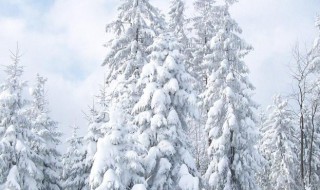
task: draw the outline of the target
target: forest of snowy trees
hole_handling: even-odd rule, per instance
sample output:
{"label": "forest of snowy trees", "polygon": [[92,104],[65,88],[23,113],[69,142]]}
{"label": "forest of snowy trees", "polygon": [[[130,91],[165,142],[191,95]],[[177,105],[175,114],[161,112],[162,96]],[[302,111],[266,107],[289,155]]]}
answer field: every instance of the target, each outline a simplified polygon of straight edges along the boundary
{"label": "forest of snowy trees", "polygon": [[[243,58],[254,49],[240,37],[242,31],[228,10],[238,0],[225,0],[217,2],[213,0],[194,0],[195,16],[190,18],[185,17],[185,4],[183,0],[171,0],[167,13],[163,13],[147,0],[121,0],[116,20],[108,23],[106,28],[108,35],[113,37],[105,44],[107,52],[102,67],[105,71],[105,78],[101,80],[101,87],[92,106],[85,115],[88,122],[86,136],[79,136],[78,131],[79,127],[74,124],[72,134],[68,138],[64,153],[57,150],[63,141],[58,122],[54,121],[50,116],[45,77],[36,74],[34,82],[28,83],[22,80],[24,69],[22,65],[23,59],[18,49],[10,53],[12,62],[4,67],[5,80],[0,81],[0,189],[7,190],[260,190],[320,190],[320,33],[313,46],[304,50],[298,45],[292,48],[292,64],[288,70],[292,77],[292,90],[286,94],[275,94],[272,104],[265,111],[252,98],[255,88],[249,80],[249,70]],[[320,31],[320,17],[316,22],[316,26]]]}

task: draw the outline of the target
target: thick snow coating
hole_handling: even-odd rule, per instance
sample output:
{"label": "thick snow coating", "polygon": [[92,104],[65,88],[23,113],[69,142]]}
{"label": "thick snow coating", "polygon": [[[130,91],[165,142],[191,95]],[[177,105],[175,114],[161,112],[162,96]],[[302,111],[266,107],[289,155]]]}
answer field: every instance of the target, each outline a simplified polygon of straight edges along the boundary
{"label": "thick snow coating", "polygon": [[[188,144],[186,140],[186,131],[188,128],[185,121],[187,115],[193,116],[195,111],[195,99],[189,82],[193,80],[191,76],[186,70],[182,61],[181,48],[181,44],[175,40],[171,33],[160,35],[155,41],[153,45],[149,48],[152,52],[150,56],[150,61],[143,67],[143,71],[139,80],[139,84],[144,87],[143,94],[133,110],[136,123],[140,129],[139,139],[141,144],[147,149],[148,153],[144,160],[146,168],[147,181],[149,189],[175,189],[179,188],[188,189],[199,189],[199,179],[196,167],[193,159],[188,152]],[[190,180],[187,186],[181,186],[185,181]],[[182,166],[183,173],[179,172]],[[143,115],[147,117],[142,119]]]}

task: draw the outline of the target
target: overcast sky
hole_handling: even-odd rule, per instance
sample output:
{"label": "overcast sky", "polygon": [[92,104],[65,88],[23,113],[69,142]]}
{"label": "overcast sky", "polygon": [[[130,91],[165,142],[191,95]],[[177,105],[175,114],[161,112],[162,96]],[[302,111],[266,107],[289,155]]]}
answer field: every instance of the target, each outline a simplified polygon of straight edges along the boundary
{"label": "overcast sky", "polygon": [[[60,122],[61,130],[66,133],[70,133],[69,126],[76,122],[80,127],[83,135],[87,129],[87,124],[83,117],[82,111],[86,111],[103,80],[104,68],[100,66],[104,58],[106,50],[103,46],[108,37],[105,31],[105,25],[114,19],[119,0],[0,0],[0,65],[10,64],[9,49],[14,50],[18,41],[23,54],[22,63],[25,67],[24,79],[28,80],[30,85],[32,85],[37,72],[49,79],[47,89],[53,118]],[[312,47],[313,40],[318,36],[318,31],[315,27],[314,23],[317,13],[320,13],[320,0],[240,0],[231,10],[232,15],[243,29],[242,37],[253,46],[254,50],[245,59],[251,71],[250,76],[252,82],[256,87],[254,99],[265,108],[272,100],[272,96],[276,93],[288,93],[290,89],[289,65],[291,61],[291,49],[298,42]],[[150,0],[154,5],[161,8],[166,14],[170,0]],[[193,16],[192,5],[192,0],[187,0],[188,16]],[[4,73],[0,71],[0,79],[4,78]]]}

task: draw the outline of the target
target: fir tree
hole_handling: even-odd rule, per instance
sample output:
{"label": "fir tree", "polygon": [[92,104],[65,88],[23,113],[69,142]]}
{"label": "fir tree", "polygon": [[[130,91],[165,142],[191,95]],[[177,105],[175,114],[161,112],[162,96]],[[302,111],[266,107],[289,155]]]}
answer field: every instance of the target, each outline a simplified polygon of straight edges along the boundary
{"label": "fir tree", "polygon": [[37,164],[37,168],[43,172],[44,179],[38,189],[49,190],[57,190],[61,189],[60,181],[60,177],[62,166],[60,163],[60,154],[57,149],[57,147],[60,143],[61,133],[57,131],[57,122],[53,121],[49,116],[48,103],[45,93],[45,83],[48,80],[38,75],[37,76],[37,82],[34,88],[31,93],[33,98],[29,112],[28,118],[32,126],[32,131],[39,136],[41,141],[35,141],[32,147],[37,155],[40,157],[41,161]]}
{"label": "fir tree", "polygon": [[121,107],[110,107],[110,120],[105,124],[103,129],[104,137],[98,140],[96,153],[90,176],[91,189],[102,190],[108,189],[112,190],[131,189],[135,185],[140,184],[144,186],[145,180],[143,177],[144,169],[137,154],[140,150],[135,149],[139,146],[136,146],[131,135],[132,131],[127,130],[131,128],[126,127],[126,121]]}
{"label": "fir tree", "polygon": [[13,63],[5,67],[5,72],[7,76],[5,82],[0,85],[0,165],[0,188],[6,190],[35,190],[40,189],[39,185],[44,178],[42,172],[36,164],[41,159],[31,147],[33,141],[39,141],[39,137],[31,131],[31,124],[27,117],[26,100],[23,99],[22,94],[23,90],[27,83],[20,80],[23,73],[23,68],[20,64],[20,57],[19,50],[14,54],[12,54],[12,59]]}
{"label": "fir tree", "polygon": [[185,25],[186,21],[184,13],[185,13],[185,4],[183,0],[171,0],[170,3],[170,9],[169,14],[170,18],[169,27],[169,31],[173,32],[174,33],[177,38],[178,36],[179,42],[183,45],[184,51],[188,46],[188,38],[186,37],[185,30]]}
{"label": "fir tree", "polygon": [[198,15],[191,19],[193,23],[193,29],[196,35],[193,41],[192,66],[192,71],[196,73],[197,79],[199,82],[199,90],[203,90],[207,82],[207,74],[211,72],[208,71],[208,65],[203,65],[203,61],[205,56],[209,53],[210,41],[217,31],[217,27],[219,16],[219,12],[220,11],[216,10],[217,6],[215,6],[215,0],[196,0],[194,3],[194,8]]}
{"label": "fir tree", "polygon": [[297,136],[298,132],[297,126],[294,119],[292,111],[288,109],[288,101],[283,99],[279,96],[274,97],[274,105],[270,106],[271,112],[267,119],[264,123],[262,128],[262,132],[263,136],[261,140],[260,148],[263,155],[267,161],[266,170],[268,173],[261,174],[265,176],[265,182],[269,184],[263,189],[268,189],[268,188],[277,190],[280,189],[289,189],[287,190],[301,189],[301,186],[299,178],[299,158],[298,149],[299,145]]}
{"label": "fir tree", "polygon": [[205,57],[206,64],[212,66],[212,72],[209,73],[207,87],[203,95],[204,99],[204,103],[209,111],[206,126],[206,130],[209,143],[208,154],[210,161],[205,177],[208,183],[210,189],[220,190],[233,189],[237,190],[242,189],[246,189],[251,190],[259,188],[256,182],[255,175],[259,168],[261,158],[255,146],[258,136],[258,132],[256,128],[256,121],[254,112],[256,105],[251,98],[250,93],[254,88],[248,79],[248,69],[242,59],[249,51],[252,48],[244,42],[241,38],[236,35],[242,31],[230,16],[229,11],[229,7],[233,2],[229,1],[225,1],[225,5],[218,7],[220,10],[220,22],[217,34],[211,39],[211,53]]}
{"label": "fir tree", "polygon": [[[189,69],[190,73],[197,79],[196,83],[194,85],[197,91],[197,94],[201,94],[205,90],[207,82],[207,76],[210,69],[208,65],[204,65],[204,58],[209,52],[210,45],[209,44],[211,38],[215,35],[216,31],[216,26],[218,18],[215,4],[215,0],[197,0],[193,3],[196,16],[190,19],[192,22],[192,29],[195,35],[196,36],[190,39],[190,45],[191,55],[188,54],[188,60],[190,60]],[[207,115],[208,110],[205,105],[203,101],[203,97],[200,96],[198,101],[200,106],[200,116],[199,120],[193,121],[193,124],[189,132],[193,140],[194,154],[196,158],[199,171],[204,174],[207,168],[208,164],[208,158],[206,152],[208,147],[208,143],[206,142],[204,126]]]}
{"label": "fir tree", "polygon": [[97,143],[99,139],[103,137],[103,130],[102,130],[107,122],[109,121],[107,93],[107,85],[105,81],[104,81],[103,85],[101,85],[100,89],[100,93],[97,97],[98,100],[97,105],[93,100],[93,104],[92,107],[89,107],[89,114],[86,114],[86,118],[89,123],[89,128],[87,133],[84,138],[84,143],[86,162],[84,166],[83,164],[83,170],[86,171],[87,178],[84,189],[89,189],[90,185],[90,183],[89,176],[92,169],[93,164],[94,160],[94,157],[97,151]]}
{"label": "fir tree", "polygon": [[[138,157],[142,152],[132,136],[134,130],[132,120],[131,111],[139,96],[140,90],[136,88],[136,82],[139,77],[142,68],[147,61],[147,48],[153,41],[153,37],[157,35],[164,28],[163,19],[158,10],[151,5],[148,0],[123,0],[122,4],[118,8],[119,12],[118,19],[107,26],[107,31],[112,33],[116,36],[107,44],[108,52],[106,58],[103,64],[108,68],[106,82],[108,86],[107,97],[108,114],[112,115],[116,114],[113,109],[121,110],[122,114],[121,119],[112,118],[105,124],[101,128],[103,135],[98,143],[94,161],[90,176],[90,186],[94,189],[109,188],[113,189],[130,188],[136,184],[144,185],[143,170]],[[106,156],[113,158],[124,158],[113,163],[109,163],[105,160]],[[116,154],[112,155],[108,154],[104,146],[112,147]],[[128,169],[127,173],[121,172],[123,168]],[[124,179],[120,182],[118,179]]]}
{"label": "fir tree", "polygon": [[84,168],[86,163],[85,156],[84,146],[82,137],[78,137],[77,132],[79,128],[75,125],[73,128],[73,132],[72,137],[67,140],[67,141],[69,145],[67,151],[63,156],[63,172],[62,177],[63,189],[68,190],[86,190],[90,189],[86,186],[86,183],[88,176]]}
{"label": "fir tree", "polygon": [[159,11],[150,4],[148,0],[123,0],[123,2],[118,9],[119,12],[117,20],[107,25],[107,31],[112,33],[117,36],[107,43],[108,52],[103,65],[107,66],[110,71],[107,76],[107,83],[115,79],[120,75],[124,75],[125,79],[128,80],[138,74],[142,67],[146,61],[146,48],[152,44],[153,38],[163,27],[163,19],[160,15]]}
{"label": "fir tree", "polygon": [[184,58],[181,53],[181,46],[171,34],[162,34],[154,43],[150,48],[151,53],[150,58],[150,62],[144,66],[140,77],[139,84],[144,87],[143,94],[133,110],[136,123],[139,128],[139,141],[144,145],[148,152],[145,158],[146,176],[148,184],[148,189],[153,190],[164,189],[162,190],[177,189],[199,189],[199,181],[197,171],[194,160],[189,152],[186,133],[188,126],[185,119],[189,116],[195,116],[196,105],[196,99],[192,87],[193,77],[187,72],[183,63]]}

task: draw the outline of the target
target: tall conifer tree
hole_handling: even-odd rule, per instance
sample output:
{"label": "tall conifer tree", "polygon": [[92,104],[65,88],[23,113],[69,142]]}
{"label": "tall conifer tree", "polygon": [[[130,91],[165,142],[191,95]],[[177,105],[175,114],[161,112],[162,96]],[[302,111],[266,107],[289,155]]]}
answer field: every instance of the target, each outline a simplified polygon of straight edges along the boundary
{"label": "tall conifer tree", "polygon": [[268,185],[262,189],[265,189],[269,188],[274,189],[302,189],[299,178],[299,158],[298,149],[299,145],[297,136],[298,132],[298,129],[293,116],[293,112],[288,108],[288,101],[283,99],[279,96],[274,97],[274,103],[271,108],[271,112],[267,119],[264,123],[262,129],[262,136],[260,148],[263,155],[267,159],[266,171],[270,171],[267,173],[262,173],[265,177],[265,183]]}
{"label": "tall conifer tree", "polygon": [[78,126],[74,125],[73,128],[73,132],[71,137],[67,140],[68,146],[66,153],[63,156],[62,162],[63,164],[62,183],[63,189],[68,190],[88,190],[89,188],[87,184],[88,179],[88,175],[86,169],[85,171],[86,159],[83,137],[79,137],[77,133],[78,133]]}
{"label": "tall conifer tree", "polygon": [[196,103],[196,97],[191,85],[194,79],[186,70],[184,64],[184,58],[181,53],[181,44],[176,41],[174,36],[170,33],[161,35],[149,49],[152,52],[150,56],[150,62],[144,66],[142,72],[139,83],[143,88],[143,94],[133,110],[136,123],[139,128],[139,140],[143,146],[147,149],[148,154],[145,158],[146,174],[148,189],[153,190],[161,189],[166,190],[174,189],[199,190],[199,180],[197,170],[193,158],[189,152],[186,133],[189,127],[186,121],[187,116],[195,117]]}
{"label": "tall conifer tree", "polygon": [[[150,4],[148,0],[123,0],[118,9],[119,12],[117,20],[107,26],[107,31],[112,33],[116,36],[107,44],[108,52],[103,65],[107,67],[107,71],[106,82],[108,86],[107,100],[108,112],[111,117],[108,122],[103,125],[102,130],[103,135],[98,141],[97,150],[91,172],[90,177],[90,185],[92,189],[122,189],[131,188],[135,185],[146,185],[143,177],[144,169],[141,165],[141,161],[139,156],[142,152],[132,136],[134,131],[133,119],[131,113],[133,106],[137,101],[141,93],[136,87],[136,83],[142,68],[147,62],[147,47],[153,43],[153,37],[157,35],[164,27],[164,20],[157,9]],[[121,118],[114,118],[118,116],[112,109],[121,110]],[[106,147],[112,147],[113,152],[106,152]],[[109,162],[107,157],[116,162]],[[126,173],[121,170],[126,170]]]}
{"label": "tall conifer tree", "polygon": [[206,125],[206,130],[208,137],[209,145],[208,154],[210,162],[204,178],[208,181],[209,188],[217,190],[221,190],[232,189],[236,190],[245,189],[251,190],[258,189],[255,177],[257,170],[259,169],[260,157],[255,147],[258,136],[258,130],[256,129],[255,116],[254,112],[256,105],[251,98],[250,92],[254,89],[253,85],[249,82],[248,75],[249,70],[242,59],[252,48],[248,45],[236,34],[242,31],[230,16],[228,7],[236,1],[226,0],[224,5],[220,6],[220,19],[216,34],[212,39],[210,44],[212,52],[205,57],[205,61],[207,65],[211,65],[214,69],[209,73],[207,87],[203,95],[205,104],[209,110]]}
{"label": "tall conifer tree", "polygon": [[44,190],[57,190],[62,189],[60,183],[60,178],[62,167],[60,160],[61,156],[56,147],[60,144],[61,133],[57,129],[57,123],[50,118],[49,114],[48,105],[48,101],[46,98],[45,83],[48,80],[38,75],[37,76],[36,81],[37,81],[31,93],[32,97],[31,105],[29,109],[28,118],[32,126],[32,131],[40,137],[40,141],[34,141],[32,147],[41,160],[37,164],[37,168],[41,170],[44,178],[39,186],[39,189]]}
{"label": "tall conifer tree", "polygon": [[31,131],[32,126],[27,116],[28,114],[26,107],[26,101],[22,96],[23,90],[27,83],[20,80],[23,73],[23,68],[20,64],[20,55],[18,49],[15,54],[12,54],[12,64],[5,67],[6,79],[0,86],[0,166],[0,188],[6,190],[38,190],[42,180],[45,180],[41,170],[36,164],[41,159],[31,147],[34,141],[40,141],[39,136]]}

